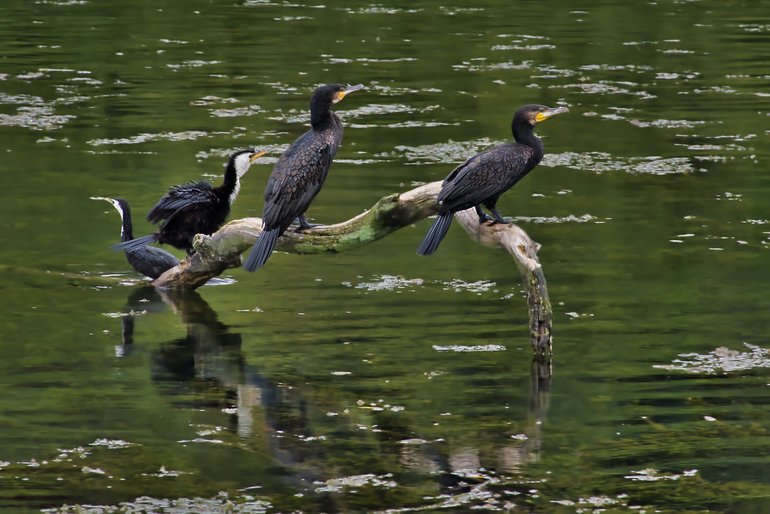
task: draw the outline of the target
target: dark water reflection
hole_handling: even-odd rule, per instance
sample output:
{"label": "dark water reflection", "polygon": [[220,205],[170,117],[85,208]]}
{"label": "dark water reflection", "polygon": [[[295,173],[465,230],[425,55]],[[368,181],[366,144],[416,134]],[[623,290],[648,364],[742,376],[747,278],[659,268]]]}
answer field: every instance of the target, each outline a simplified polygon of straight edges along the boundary
{"label": "dark water reflection", "polygon": [[[481,4],[332,2],[320,5],[272,1],[151,3],[11,0],[0,4],[0,218],[4,220],[0,267],[0,507],[10,512],[108,510],[120,504],[128,512],[485,510],[522,512],[633,511],[763,512],[770,510],[767,459],[770,448],[767,263],[770,248],[767,37],[767,2],[665,1],[639,4],[606,0],[580,6],[553,1]],[[337,108],[347,131],[333,168],[309,215],[322,223],[347,219],[389,193],[441,178],[467,156],[507,138],[512,110],[525,102],[570,105],[570,115],[539,127],[547,148],[543,165],[500,200],[500,212],[513,217],[538,241],[555,313],[554,368],[531,369],[527,321],[517,270],[505,255],[471,244],[461,231],[452,231],[431,260],[413,256],[428,222],[351,253],[319,256],[275,255],[264,272],[251,276],[233,269],[218,283],[186,297],[148,290],[110,245],[116,240],[116,213],[90,196],[125,196],[134,208],[137,234],[150,229],[140,217],[171,184],[219,176],[228,153],[253,145],[273,152],[246,175],[233,217],[258,214],[266,176],[280,151],[306,128],[306,104],[313,86],[330,80],[368,85]]]}
{"label": "dark water reflection", "polygon": [[[161,343],[151,351],[151,382],[168,405],[170,417],[191,417],[189,424],[197,437],[164,443],[189,448],[213,446],[227,449],[216,475],[219,482],[243,481],[245,475],[260,486],[242,488],[236,496],[245,511],[270,505],[280,510],[295,508],[328,511],[358,510],[385,501],[376,490],[385,489],[397,501],[419,502],[421,495],[430,494],[433,509],[477,503],[498,504],[493,489],[506,475],[522,473],[522,466],[538,461],[541,441],[541,426],[547,413],[552,370],[549,364],[532,363],[528,407],[521,421],[522,431],[498,448],[481,448],[469,443],[456,447],[444,438],[423,439],[419,428],[393,414],[401,410],[380,400],[367,405],[359,400],[355,406],[362,414],[329,411],[320,423],[318,413],[328,408],[327,400],[300,384],[277,383],[262,375],[259,364],[249,362],[242,352],[242,335],[229,329],[200,294],[159,291],[152,288],[139,288],[131,291],[122,310],[121,344],[115,348],[117,358],[132,360],[146,343],[135,336],[138,324],[170,308],[183,324],[185,336]],[[152,450],[124,440],[100,439],[91,444],[98,449],[60,450],[58,457],[37,465],[47,473],[61,473],[60,463],[69,461],[73,453],[82,459],[82,472],[93,475],[87,487],[76,496],[65,495],[60,501],[85,503],[114,501],[121,498],[120,473],[132,473],[123,460],[129,451],[136,460]],[[204,469],[195,470],[200,464],[188,461],[185,471],[163,465],[152,473],[142,473],[131,478],[131,488],[142,487],[145,492],[166,495],[153,479],[160,481],[211,472],[219,464],[208,455]],[[145,500],[122,504],[125,509],[164,508],[164,500]],[[347,469],[356,469],[361,458],[374,473],[340,475]],[[269,487],[273,491],[269,500],[253,500],[250,491]],[[220,490],[199,483],[197,494],[214,497]],[[185,508],[204,508],[195,500],[176,500]],[[356,449],[368,452],[351,460],[343,455]],[[54,501],[47,494],[41,498],[29,498],[30,504]],[[205,508],[226,508],[213,499]],[[11,472],[28,473],[8,463]],[[343,493],[351,489],[359,492],[353,498]],[[244,457],[262,462],[243,463]]]}

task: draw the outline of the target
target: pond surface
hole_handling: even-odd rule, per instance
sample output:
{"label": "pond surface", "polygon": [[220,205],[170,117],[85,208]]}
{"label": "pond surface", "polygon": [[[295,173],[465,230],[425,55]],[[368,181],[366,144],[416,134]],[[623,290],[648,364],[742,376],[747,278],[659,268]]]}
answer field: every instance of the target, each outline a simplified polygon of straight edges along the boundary
{"label": "pond surface", "polygon": [[[122,2],[6,0],[0,6],[0,138],[3,228],[0,333],[0,509],[11,512],[335,512],[339,511],[682,512],[770,512],[770,150],[770,3],[716,1],[596,2],[338,2],[209,1]],[[475,244],[455,225],[434,257],[418,258],[414,252],[430,222],[426,220],[348,254],[311,256],[276,254],[258,274],[229,269],[222,284],[184,295],[153,291],[110,246],[120,237],[117,212],[93,196],[123,196],[134,206],[137,236],[152,230],[142,217],[169,185],[204,178],[218,181],[229,152],[251,146],[271,150],[246,176],[231,218],[260,215],[265,181],[280,152],[306,128],[309,93],[325,81],[367,85],[337,106],[347,132],[325,186],[307,214],[319,222],[343,221],[367,208],[382,196],[442,178],[469,155],[509,138],[511,113],[525,102],[569,106],[571,112],[538,127],[548,153],[542,164],[498,204],[537,241],[554,309],[554,358],[550,366],[533,364],[520,278],[509,255]]]}

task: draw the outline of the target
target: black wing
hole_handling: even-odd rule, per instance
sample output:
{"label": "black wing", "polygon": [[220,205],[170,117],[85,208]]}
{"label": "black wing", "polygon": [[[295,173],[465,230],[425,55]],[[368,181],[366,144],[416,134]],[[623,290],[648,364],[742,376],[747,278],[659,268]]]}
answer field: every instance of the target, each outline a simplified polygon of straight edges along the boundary
{"label": "black wing", "polygon": [[146,216],[149,221],[156,224],[165,219],[168,219],[177,213],[199,204],[209,202],[217,202],[218,198],[213,194],[211,184],[202,180],[201,182],[193,182],[172,187],[167,194],[162,197]]}
{"label": "black wing", "polygon": [[266,186],[263,218],[267,229],[287,227],[297,216],[304,213],[323,185],[336,150],[337,145],[311,130],[299,137],[281,157],[275,167]]}
{"label": "black wing", "polygon": [[445,179],[437,199],[441,204],[441,211],[450,211],[454,212],[472,207],[480,204],[489,198],[503,192],[511,187],[527,173],[527,163],[529,155],[525,152],[519,151],[520,147],[510,144],[504,144],[475,155],[451,172]]}
{"label": "black wing", "polygon": [[169,269],[179,264],[179,260],[171,254],[160,248],[147,246],[133,252],[126,252],[126,256],[128,261],[137,272],[154,279],[159,277],[163,273]]}

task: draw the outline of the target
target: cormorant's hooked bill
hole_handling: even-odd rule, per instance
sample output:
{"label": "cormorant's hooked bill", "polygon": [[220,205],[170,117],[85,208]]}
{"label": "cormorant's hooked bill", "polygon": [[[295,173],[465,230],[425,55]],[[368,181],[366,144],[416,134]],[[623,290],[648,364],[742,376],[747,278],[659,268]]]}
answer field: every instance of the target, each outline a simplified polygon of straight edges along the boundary
{"label": "cormorant's hooked bill", "polygon": [[562,106],[554,108],[546,108],[543,110],[538,112],[535,117],[535,121],[538,123],[545,121],[550,118],[556,115],[569,112],[569,108]]}
{"label": "cormorant's hooked bill", "polygon": [[258,159],[260,157],[268,153],[267,149],[254,152],[249,158],[249,161],[252,163]]}
{"label": "cormorant's hooked bill", "polygon": [[332,103],[336,103],[344,99],[347,95],[351,93],[365,88],[363,84],[358,84],[356,85],[349,85],[345,87],[336,93],[332,99]]}

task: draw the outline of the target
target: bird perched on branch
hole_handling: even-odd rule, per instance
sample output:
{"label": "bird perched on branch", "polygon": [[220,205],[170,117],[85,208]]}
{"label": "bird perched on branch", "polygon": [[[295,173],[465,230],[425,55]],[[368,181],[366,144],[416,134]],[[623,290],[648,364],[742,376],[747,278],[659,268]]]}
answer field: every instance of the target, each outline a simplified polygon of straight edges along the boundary
{"label": "bird perched on branch", "polygon": [[347,95],[363,88],[363,85],[345,86],[338,84],[330,84],[317,87],[310,101],[311,121],[311,128],[292,143],[279,159],[274,168],[265,189],[265,203],[263,213],[263,229],[243,266],[247,271],[253,271],[263,266],[270,256],[279,236],[284,233],[294,220],[298,217],[299,225],[298,231],[313,227],[303,215],[321,188],[327,176],[329,168],[343,137],[343,127],[339,118],[331,109],[331,105],[340,101]]}
{"label": "bird perched on branch", "polygon": [[189,182],[185,184],[174,186],[160,199],[147,215],[147,219],[154,224],[161,224],[155,233],[118,244],[111,247],[116,250],[133,251],[154,242],[169,244],[190,254],[193,253],[192,239],[197,233],[210,234],[219,229],[226,219],[240,190],[240,178],[247,172],[254,161],[267,152],[250,149],[232,154],[226,167],[223,184],[214,188],[208,181]]}
{"label": "bird perched on branch", "polygon": [[[179,259],[168,252],[160,248],[149,246],[144,246],[133,250],[127,249],[125,251],[126,258],[130,265],[138,272],[153,279],[157,278],[167,270],[179,264]],[[127,201],[119,198],[99,197],[91,197],[95,200],[103,200],[109,202],[117,210],[121,217],[121,241],[125,242],[133,239],[132,227],[132,219],[130,207]]]}
{"label": "bird perched on branch", "polygon": [[[453,170],[445,179],[437,198],[438,216],[424,238],[417,251],[418,255],[429,255],[435,252],[448,230],[455,212],[474,207],[479,218],[479,222],[507,223],[496,209],[496,204],[500,196],[530,172],[541,160],[544,154],[543,142],[533,133],[535,125],[562,113],[569,112],[566,107],[551,108],[541,105],[531,105],[520,107],[515,113],[511,125],[514,142],[505,143],[475,155]],[[482,211],[481,204],[493,214],[493,218]]]}

